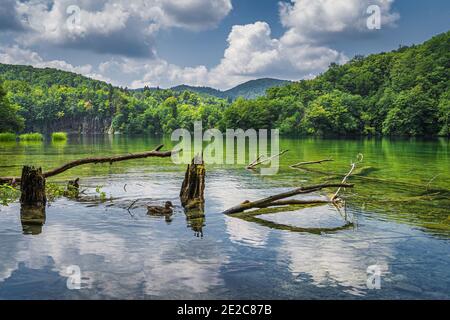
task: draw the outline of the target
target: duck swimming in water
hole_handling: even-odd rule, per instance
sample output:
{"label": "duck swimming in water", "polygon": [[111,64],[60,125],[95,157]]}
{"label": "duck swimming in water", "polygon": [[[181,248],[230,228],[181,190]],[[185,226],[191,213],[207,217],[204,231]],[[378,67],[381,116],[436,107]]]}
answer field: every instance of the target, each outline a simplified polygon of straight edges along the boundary
{"label": "duck swimming in water", "polygon": [[173,213],[173,204],[170,202],[172,201],[167,201],[166,203],[165,201],[165,206],[147,206],[148,212],[149,213],[155,215],[168,215]]}

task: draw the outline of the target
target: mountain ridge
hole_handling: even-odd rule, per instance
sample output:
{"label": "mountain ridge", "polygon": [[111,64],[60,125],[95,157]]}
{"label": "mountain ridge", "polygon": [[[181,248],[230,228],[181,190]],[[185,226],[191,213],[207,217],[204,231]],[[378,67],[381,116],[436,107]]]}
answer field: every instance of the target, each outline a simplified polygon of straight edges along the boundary
{"label": "mountain ridge", "polygon": [[172,87],[171,86],[170,90],[181,92],[179,91],[189,91],[201,94],[206,94],[220,98],[235,100],[239,97],[246,99],[253,99],[265,95],[267,89],[274,87],[281,86],[293,81],[288,80],[284,80],[273,78],[261,78],[257,79],[251,80],[242,83],[224,91],[210,87],[204,86],[195,86],[185,85],[185,84]]}

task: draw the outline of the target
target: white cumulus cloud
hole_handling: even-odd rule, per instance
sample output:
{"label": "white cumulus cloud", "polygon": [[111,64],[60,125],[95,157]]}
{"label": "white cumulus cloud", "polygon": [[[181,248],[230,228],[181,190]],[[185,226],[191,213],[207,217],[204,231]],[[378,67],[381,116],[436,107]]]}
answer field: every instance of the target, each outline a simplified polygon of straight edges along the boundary
{"label": "white cumulus cloud", "polygon": [[392,13],[392,4],[394,0],[293,0],[290,2],[280,2],[280,18],[282,23],[288,30],[281,40],[288,43],[309,42],[317,42],[323,40],[327,40],[341,33],[348,35],[371,31],[367,28],[367,20],[369,16],[367,10],[370,6],[375,5],[379,7],[381,15],[381,23],[382,27],[392,26],[399,17],[398,13]]}
{"label": "white cumulus cloud", "polygon": [[206,85],[224,89],[228,88],[248,80],[260,77],[277,77],[295,80],[310,76],[324,70],[332,62],[342,63],[347,59],[345,55],[327,47],[308,44],[287,44],[278,39],[272,38],[270,26],[265,22],[255,22],[255,23],[233,27],[228,37],[228,45],[223,57],[218,65],[209,69],[205,66],[183,67],[171,64],[162,59],[156,59],[146,62],[138,61],[131,59],[107,62],[100,67],[103,72],[114,70],[130,74],[134,74],[137,79],[132,83],[131,87],[154,86],[158,85],[165,87],[186,83],[192,85]]}
{"label": "white cumulus cloud", "polygon": [[232,10],[231,0],[186,0],[182,1],[172,0],[73,0],[33,0],[25,2],[18,2],[15,7],[18,14],[25,22],[28,31],[22,34],[18,39],[22,44],[30,45],[46,43],[63,47],[67,47],[93,51],[99,53],[109,53],[137,57],[150,57],[154,55],[154,39],[157,31],[163,28],[171,28],[175,27],[200,30],[214,27]]}
{"label": "white cumulus cloud", "polygon": [[[281,22],[285,29],[280,37],[273,37],[269,24],[262,21],[232,27],[227,39],[227,46],[220,61],[213,68],[200,65],[187,67],[174,64],[159,56],[155,49],[156,34],[160,29],[181,28],[196,31],[215,27],[232,9],[231,0],[97,0],[30,0],[15,3],[14,7],[19,17],[15,20],[25,24],[26,31],[16,38],[19,44],[0,50],[0,61],[5,63],[28,64],[36,66],[50,66],[79,73],[106,81],[112,79],[113,84],[132,87],[154,86],[169,87],[180,84],[215,87],[225,89],[249,80],[262,77],[275,77],[293,80],[313,77],[324,70],[333,62],[342,63],[348,60],[345,54],[335,49],[331,43],[341,36],[365,35],[375,31],[367,29],[366,22],[369,16],[366,9],[371,5],[376,5],[380,8],[382,28],[394,25],[400,16],[392,10],[393,0],[296,0],[281,2],[279,13]],[[48,44],[57,46],[117,55],[113,58],[109,55],[96,68],[89,65],[75,66],[62,60],[45,61],[38,53],[28,49],[38,45],[41,51]],[[68,15],[66,11],[69,5],[76,5],[80,8],[79,23],[75,28],[67,23]],[[8,0],[10,8],[14,1]]]}

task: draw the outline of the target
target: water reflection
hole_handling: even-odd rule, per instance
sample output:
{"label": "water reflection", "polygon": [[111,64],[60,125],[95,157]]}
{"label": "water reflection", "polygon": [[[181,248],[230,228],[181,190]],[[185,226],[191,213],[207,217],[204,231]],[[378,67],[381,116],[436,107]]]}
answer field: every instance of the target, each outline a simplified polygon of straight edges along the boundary
{"label": "water reflection", "polygon": [[[374,248],[369,248],[366,243],[357,247],[351,245],[343,239],[323,236],[307,237],[300,234],[290,233],[282,233],[281,238],[283,243],[280,247],[279,255],[280,259],[287,259],[290,272],[297,280],[301,282],[304,275],[308,275],[310,281],[319,287],[323,287],[339,285],[347,288],[347,292],[354,295],[363,295],[367,289],[366,285],[367,277],[367,267],[372,264],[376,264],[382,266],[384,276],[388,276],[388,262],[386,258],[392,254],[390,247],[385,247],[379,252],[373,252]],[[376,256],[371,262],[367,257],[368,254]]]}
{"label": "water reflection", "polygon": [[24,234],[38,235],[41,233],[46,220],[46,207],[40,208],[32,208],[22,207],[20,210],[20,218],[23,231]]}
{"label": "water reflection", "polygon": [[194,231],[194,235],[197,237],[203,238],[203,229],[205,226],[205,216],[202,212],[201,214],[193,212],[185,211],[186,216],[187,226],[193,230]]}
{"label": "water reflection", "polygon": [[254,223],[230,216],[226,216],[225,219],[226,229],[230,239],[233,243],[242,244],[254,247],[265,247],[270,230],[271,229],[264,227],[260,226]]}
{"label": "water reflection", "polygon": [[[32,278],[45,270],[56,271],[62,277],[67,277],[66,271],[68,266],[78,265],[84,277],[92,280],[91,292],[87,293],[82,291],[78,294],[89,294],[89,298],[143,298],[147,296],[174,298],[181,295],[193,298],[195,294],[206,293],[213,287],[222,283],[219,274],[220,267],[228,260],[212,242],[191,242],[192,236],[186,237],[181,242],[173,236],[179,234],[180,231],[154,228],[160,223],[142,226],[146,220],[139,220],[136,224],[115,228],[112,220],[101,224],[94,218],[87,215],[83,218],[83,229],[77,227],[80,223],[66,216],[54,207],[50,210],[54,220],[39,237],[29,238],[29,241],[14,241],[18,246],[14,250],[0,251],[0,260],[3,266],[5,262],[14,264],[10,271],[2,273],[5,277],[0,278],[0,292],[6,293],[10,285],[18,282],[13,279],[27,270],[28,276]],[[14,294],[22,297],[27,296],[23,285]],[[176,230],[182,230],[182,224],[177,224]],[[29,291],[28,297],[35,297],[33,291]],[[54,289],[62,292],[63,288],[54,287]],[[50,291],[45,297],[53,296]],[[47,258],[51,256],[51,264]],[[37,272],[28,272],[32,269]]]}
{"label": "water reflection", "polygon": [[[351,199],[348,204],[357,221],[356,227],[330,234],[291,233],[220,214],[223,210],[245,200],[258,199],[316,179],[315,174],[293,171],[288,165],[295,162],[332,156],[336,161],[324,169],[334,172],[348,171],[348,161],[359,152],[365,153],[365,164],[381,169],[368,173],[369,177],[421,183],[440,173],[432,184],[442,188],[448,188],[448,143],[442,141],[432,146],[424,142],[341,141],[340,140],[282,140],[281,148],[292,150],[282,160],[279,176],[261,178],[248,172],[241,166],[226,168],[207,167],[205,218],[187,215],[179,209],[169,217],[149,218],[144,205],[151,202],[163,203],[168,200],[179,206],[179,193],[185,169],[162,159],[135,160],[128,163],[79,167],[58,178],[65,182],[79,176],[82,190],[89,189],[81,197],[98,197],[94,190],[98,185],[113,200],[103,204],[98,201],[85,202],[61,199],[51,204],[42,215],[21,214],[18,204],[2,207],[0,213],[0,298],[88,298],[93,299],[116,298],[168,298],[172,299],[233,298],[397,298],[448,298],[450,254],[448,236],[448,198],[434,201],[415,201],[407,206],[399,205],[400,196],[411,196],[417,191],[403,186],[389,187],[378,183],[356,182],[357,186],[347,192]],[[130,139],[121,136],[110,139],[85,137],[78,141],[70,139],[63,149],[51,145],[0,147],[0,170],[5,175],[19,175],[21,164],[29,162],[51,168],[70,160],[94,154],[117,154],[147,150],[161,141],[149,138]],[[310,209],[303,215],[265,216],[276,222],[313,227],[336,224],[340,221]],[[66,289],[67,266],[79,265],[83,277],[91,280],[91,288],[72,291]],[[375,264],[385,266],[381,290],[370,291],[366,288],[367,266]],[[438,223],[444,230],[440,238],[429,232],[430,227],[419,229],[426,222]],[[129,215],[127,209],[137,198],[139,202]],[[368,203],[380,203],[376,211]],[[385,203],[387,195],[397,201]],[[431,170],[421,170],[425,164]]]}

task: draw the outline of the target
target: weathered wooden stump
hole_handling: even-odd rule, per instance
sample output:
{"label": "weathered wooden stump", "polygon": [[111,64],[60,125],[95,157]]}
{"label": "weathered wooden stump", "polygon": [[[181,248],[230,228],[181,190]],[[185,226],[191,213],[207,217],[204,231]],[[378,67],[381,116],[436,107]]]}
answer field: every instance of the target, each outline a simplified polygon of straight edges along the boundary
{"label": "weathered wooden stump", "polygon": [[39,208],[45,207],[46,203],[45,184],[45,179],[42,173],[42,168],[35,168],[31,166],[24,166],[22,171],[21,184],[21,193],[20,202],[23,208],[25,206]]}
{"label": "weathered wooden stump", "polygon": [[68,181],[67,188],[64,193],[65,195],[66,196],[70,198],[78,198],[79,194],[79,186],[80,188],[79,182],[79,178],[74,179],[76,180],[72,180]]}
{"label": "weathered wooden stump", "polygon": [[45,211],[46,201],[47,201],[45,191],[45,179],[42,173],[42,168],[35,168],[31,166],[24,166],[22,171],[21,184],[21,195],[20,199],[21,207],[21,220],[24,233],[39,234],[46,219]]}
{"label": "weathered wooden stump", "polygon": [[180,193],[181,204],[189,214],[190,218],[200,217],[204,216],[204,200],[205,178],[205,168],[204,163],[202,158],[194,158],[191,164],[187,166],[187,168],[184,181],[183,182]]}

